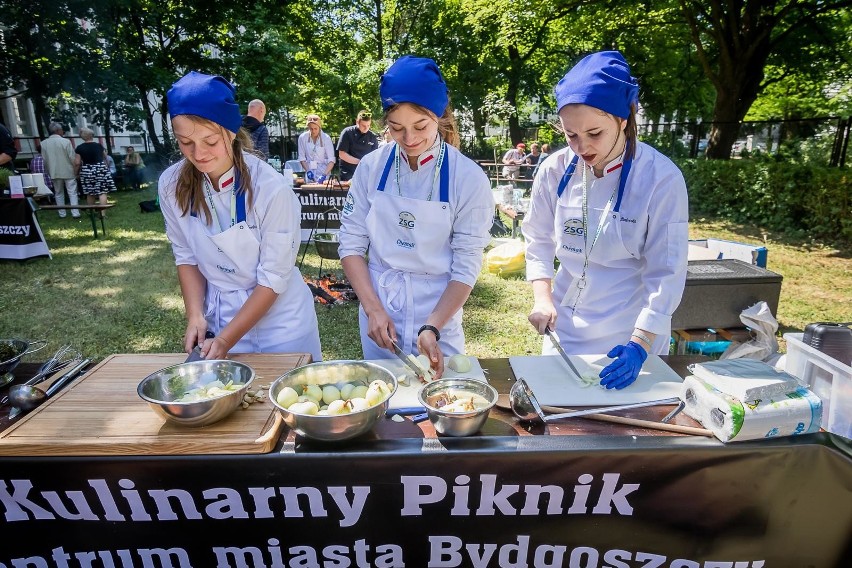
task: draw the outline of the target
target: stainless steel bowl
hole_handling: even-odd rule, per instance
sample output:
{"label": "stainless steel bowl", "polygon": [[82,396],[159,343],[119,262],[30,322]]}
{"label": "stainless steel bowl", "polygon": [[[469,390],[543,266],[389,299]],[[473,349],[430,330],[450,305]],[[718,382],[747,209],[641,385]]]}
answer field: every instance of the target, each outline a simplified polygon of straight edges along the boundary
{"label": "stainless steel bowl", "polygon": [[324,441],[339,441],[354,438],[371,430],[379,419],[383,417],[388,407],[390,396],[381,403],[367,409],[347,414],[330,416],[302,414],[290,411],[277,402],[278,395],[284,387],[295,388],[300,385],[334,385],[339,387],[348,382],[367,385],[374,380],[382,380],[392,385],[391,396],[395,393],[398,386],[395,376],[385,368],[370,362],[345,360],[313,363],[292,370],[275,380],[270,387],[269,398],[278,409],[286,425],[298,434],[308,438]]}
{"label": "stainless steel bowl", "polygon": [[[484,381],[465,378],[445,378],[425,384],[418,392],[418,398],[421,404],[426,408],[428,417],[438,433],[449,436],[469,436],[479,431],[487,419],[491,409],[496,404],[498,396],[497,390]],[[450,412],[443,410],[435,405],[436,398],[442,393],[450,390],[457,392],[467,392],[477,394],[485,398],[489,403],[488,407],[469,412]]]}
{"label": "stainless steel bowl", "polygon": [[[255,371],[249,366],[240,362],[225,360],[203,360],[175,365],[160,370],[144,378],[138,386],[137,392],[142,399],[148,402],[153,410],[170,422],[184,426],[196,427],[207,426],[225,418],[240,406],[245,394],[255,377]],[[175,402],[191,389],[201,387],[217,379],[226,384],[229,380],[242,384],[241,388],[211,399],[192,402]]]}

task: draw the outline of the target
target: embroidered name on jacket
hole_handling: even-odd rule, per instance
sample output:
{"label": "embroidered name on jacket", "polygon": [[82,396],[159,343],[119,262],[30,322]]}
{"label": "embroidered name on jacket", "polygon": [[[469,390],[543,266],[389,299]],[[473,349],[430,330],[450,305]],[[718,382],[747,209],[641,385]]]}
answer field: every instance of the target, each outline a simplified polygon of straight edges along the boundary
{"label": "embroidered name on jacket", "polygon": [[351,215],[354,211],[355,207],[355,202],[352,193],[348,193],[345,199],[343,206],[343,215],[347,216]]}
{"label": "embroidered name on jacket", "polygon": [[620,219],[621,222],[623,222],[635,224],[637,223],[637,220],[634,218],[627,218],[623,216],[621,216]]}
{"label": "embroidered name on jacket", "polygon": [[404,211],[399,214],[399,226],[403,227],[412,231],[415,227],[415,223],[416,219],[414,215],[406,211]]}
{"label": "embroidered name on jacket", "polygon": [[0,234],[7,235],[18,235],[29,236],[31,227],[28,225],[0,225]]}
{"label": "embroidered name on jacket", "polygon": [[223,272],[230,274],[235,274],[236,270],[232,268],[223,267],[223,266],[217,264],[216,267]]}
{"label": "embroidered name on jacket", "polygon": [[583,228],[581,219],[574,218],[566,220],[563,225],[563,230],[564,234],[571,235],[583,236],[585,232]]}
{"label": "embroidered name on jacket", "polygon": [[402,248],[411,249],[415,248],[415,244],[411,242],[405,241],[401,239],[397,239],[396,244]]}

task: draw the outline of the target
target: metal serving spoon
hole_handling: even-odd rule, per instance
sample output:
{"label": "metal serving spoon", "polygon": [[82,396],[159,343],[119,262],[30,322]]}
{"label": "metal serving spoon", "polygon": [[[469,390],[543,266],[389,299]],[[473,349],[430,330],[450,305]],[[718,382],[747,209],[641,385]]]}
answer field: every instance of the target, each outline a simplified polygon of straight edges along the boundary
{"label": "metal serving spoon", "polygon": [[540,404],[524,379],[520,378],[511,386],[509,395],[511,411],[522,421],[549,422],[566,418],[578,417],[593,414],[604,414],[613,411],[659,405],[668,405],[677,404],[681,401],[678,397],[622,405],[572,411],[570,412],[546,415]]}
{"label": "metal serving spoon", "polygon": [[47,398],[51,396],[68,382],[76,377],[91,361],[91,359],[84,359],[76,364],[67,372],[57,379],[48,387],[46,391],[34,385],[25,384],[13,386],[10,390],[9,395],[9,399],[13,406],[21,411],[26,411],[36,407]]}

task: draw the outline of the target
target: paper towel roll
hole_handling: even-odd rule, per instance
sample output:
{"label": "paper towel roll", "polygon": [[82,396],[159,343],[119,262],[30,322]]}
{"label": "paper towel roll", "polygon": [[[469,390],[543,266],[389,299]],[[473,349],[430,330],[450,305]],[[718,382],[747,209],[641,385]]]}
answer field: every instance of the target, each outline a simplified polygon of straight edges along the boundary
{"label": "paper towel roll", "polygon": [[723,442],[750,440],[810,433],[819,431],[822,412],[822,402],[815,394],[805,388],[799,388],[782,396],[777,396],[772,399],[757,399],[749,401],[741,401],[734,397],[716,389],[694,376],[688,376],[682,385],[681,398],[685,404],[684,412],[699,422]]}

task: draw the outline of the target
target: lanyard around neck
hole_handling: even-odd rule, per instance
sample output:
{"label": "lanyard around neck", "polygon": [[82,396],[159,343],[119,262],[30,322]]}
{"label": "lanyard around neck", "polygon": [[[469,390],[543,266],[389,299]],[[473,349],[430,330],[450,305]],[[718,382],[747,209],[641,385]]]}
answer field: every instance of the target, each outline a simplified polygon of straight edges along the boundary
{"label": "lanyard around neck", "polygon": [[[204,182],[204,186],[208,202],[212,210],[212,216],[217,226],[220,233],[224,230],[220,223],[211,190],[211,184],[205,175]],[[229,228],[235,226],[237,221],[236,193],[237,189],[236,184],[231,190],[230,205],[230,214],[231,220]]]}
{"label": "lanyard around neck", "polygon": [[[442,165],[444,161],[446,152],[446,144],[439,135],[438,138],[440,145],[438,157],[433,174],[433,178],[430,187],[429,193],[426,200],[431,201],[435,185],[436,182],[440,174]],[[398,194],[402,195],[401,191],[400,174],[401,152],[399,144],[396,144],[395,149],[394,163],[395,173],[395,178],[398,190]]]}
{"label": "lanyard around neck", "polygon": [[582,189],[583,187],[582,200],[582,216],[584,245],[584,263],[581,280],[585,283],[585,276],[589,263],[589,259],[593,249],[602,231],[604,224],[618,192],[618,188],[614,189],[600,217],[596,231],[591,244],[588,243],[588,213],[587,190],[587,175],[589,168],[584,164],[583,168]]}

